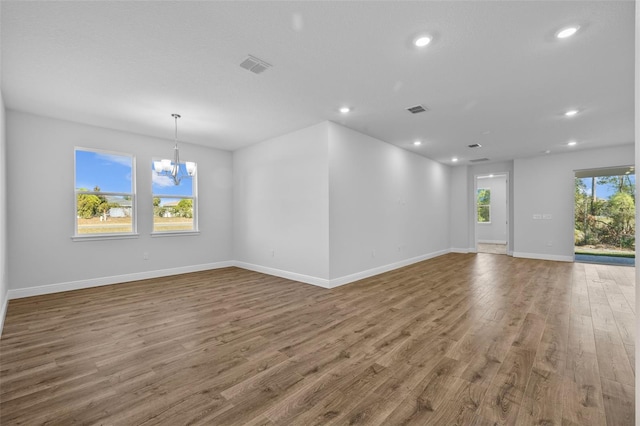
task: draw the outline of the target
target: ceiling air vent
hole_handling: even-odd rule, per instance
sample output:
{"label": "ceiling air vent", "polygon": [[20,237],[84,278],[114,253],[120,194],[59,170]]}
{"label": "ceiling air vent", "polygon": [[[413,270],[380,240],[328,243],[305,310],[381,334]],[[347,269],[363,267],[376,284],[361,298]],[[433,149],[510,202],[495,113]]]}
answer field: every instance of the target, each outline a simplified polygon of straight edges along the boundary
{"label": "ceiling air vent", "polygon": [[261,73],[272,66],[268,63],[260,59],[250,55],[240,64],[241,67],[250,71],[256,74],[260,74]]}
{"label": "ceiling air vent", "polygon": [[469,148],[480,148],[482,145],[478,143],[476,143],[468,145]]}
{"label": "ceiling air vent", "polygon": [[475,163],[480,162],[489,161],[489,159],[487,158],[478,158],[480,159],[476,159],[470,160],[471,163]]}
{"label": "ceiling air vent", "polygon": [[428,109],[422,105],[418,105],[414,106],[406,108],[406,110],[412,113],[413,114],[415,114],[427,111]]}

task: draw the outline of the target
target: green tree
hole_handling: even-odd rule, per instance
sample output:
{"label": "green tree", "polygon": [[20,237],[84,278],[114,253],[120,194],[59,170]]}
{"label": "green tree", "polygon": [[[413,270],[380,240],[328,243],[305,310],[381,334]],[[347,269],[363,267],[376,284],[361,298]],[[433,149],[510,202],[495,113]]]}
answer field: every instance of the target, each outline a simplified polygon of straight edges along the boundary
{"label": "green tree", "polygon": [[89,219],[97,215],[99,210],[98,210],[101,203],[100,199],[97,195],[91,194],[77,194],[77,213],[80,217],[85,219]]}
{"label": "green tree", "polygon": [[614,187],[616,190],[616,192],[626,193],[630,195],[635,199],[635,184],[631,180],[631,175],[610,176],[599,177],[596,184],[603,185],[608,185]]}
{"label": "green tree", "polygon": [[477,220],[479,223],[490,222],[490,195],[491,197],[490,189],[477,189],[477,200],[476,204],[477,208]]}
{"label": "green tree", "polygon": [[180,217],[189,218],[193,218],[193,199],[181,199],[173,210],[174,215]]}
{"label": "green tree", "polygon": [[635,202],[632,196],[625,192],[619,192],[610,197],[608,208],[608,214],[611,219],[609,226],[610,235],[619,245],[624,246],[628,245],[635,233]]}
{"label": "green tree", "polygon": [[154,216],[160,217],[164,217],[165,213],[166,213],[167,209],[161,206],[161,198],[157,197],[153,197],[153,206]]}

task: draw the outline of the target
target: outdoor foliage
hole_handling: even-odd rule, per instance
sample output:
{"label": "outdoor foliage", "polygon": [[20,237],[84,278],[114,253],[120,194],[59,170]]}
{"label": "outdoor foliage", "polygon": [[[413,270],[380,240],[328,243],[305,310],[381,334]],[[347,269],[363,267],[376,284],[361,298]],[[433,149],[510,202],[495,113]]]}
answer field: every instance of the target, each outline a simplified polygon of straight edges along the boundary
{"label": "outdoor foliage", "polygon": [[[105,196],[94,194],[77,194],[77,212],[78,216],[84,219],[90,219],[90,218],[106,214],[109,209],[113,207],[120,207],[119,203],[109,203]],[[100,187],[94,187],[93,192],[100,192]],[[80,191],[85,191],[87,190],[81,187]]]}
{"label": "outdoor foliage", "polygon": [[[575,178],[575,225],[574,238],[576,246],[587,245],[607,245],[627,249],[635,249],[635,186],[628,175],[622,176],[610,176],[595,178],[591,178],[591,191],[587,191],[587,186],[581,178]],[[615,192],[609,199],[598,199],[596,195],[596,189],[598,185],[607,185],[613,188]]]}
{"label": "outdoor foliage", "polygon": [[476,201],[477,208],[477,223],[486,223],[490,222],[490,198],[491,194],[490,189],[477,189],[477,203]]}
{"label": "outdoor foliage", "polygon": [[182,199],[174,206],[164,205],[166,206],[161,205],[161,198],[155,196],[153,199],[154,216],[161,217],[170,217],[193,218],[193,199]]}
{"label": "outdoor foliage", "polygon": [[177,206],[173,210],[173,212],[176,217],[193,218],[193,199],[183,199],[178,202]]}

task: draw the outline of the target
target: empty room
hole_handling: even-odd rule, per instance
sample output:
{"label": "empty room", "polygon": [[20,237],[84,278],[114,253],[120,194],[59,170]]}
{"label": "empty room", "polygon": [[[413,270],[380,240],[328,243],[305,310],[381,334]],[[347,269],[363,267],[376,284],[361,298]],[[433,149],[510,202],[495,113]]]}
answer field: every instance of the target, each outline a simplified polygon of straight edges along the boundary
{"label": "empty room", "polygon": [[[638,3],[633,1],[455,1],[394,2],[272,1],[1,1],[0,10],[0,425],[631,425],[636,424],[635,162],[638,133]],[[624,262],[602,261],[624,255]]]}

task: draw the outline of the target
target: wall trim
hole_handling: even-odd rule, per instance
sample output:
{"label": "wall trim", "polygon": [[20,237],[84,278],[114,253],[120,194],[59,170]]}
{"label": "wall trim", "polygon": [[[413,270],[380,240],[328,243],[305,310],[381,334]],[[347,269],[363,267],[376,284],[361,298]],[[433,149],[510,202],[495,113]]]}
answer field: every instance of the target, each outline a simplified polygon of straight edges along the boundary
{"label": "wall trim", "polygon": [[504,240],[478,240],[478,243],[493,244],[506,244],[506,241]]}
{"label": "wall trim", "polygon": [[326,288],[331,288],[329,280],[317,277],[284,270],[264,266],[240,261],[232,261],[233,265],[240,268],[262,273],[308,284],[310,284]]}
{"label": "wall trim", "polygon": [[81,289],[148,279],[213,269],[235,266],[233,261],[224,261],[219,262],[165,269],[103,277],[67,282],[43,285],[17,289],[9,289],[7,299],[15,299]]}
{"label": "wall trim", "polygon": [[0,337],[2,334],[3,328],[7,310],[8,306],[8,302],[9,300],[8,295],[9,294],[5,295],[4,301],[1,307],[0,308]]}
{"label": "wall trim", "polygon": [[453,249],[448,249],[426,254],[392,263],[341,277],[330,280],[330,288],[341,286],[349,283],[371,277],[386,272],[404,267],[416,263],[443,255],[451,252]]}
{"label": "wall trim", "polygon": [[519,258],[523,258],[543,260],[559,261],[570,262],[574,262],[574,256],[555,255],[545,254],[533,253],[513,252],[513,257]]}
{"label": "wall trim", "polygon": [[8,289],[7,298],[0,312],[0,334],[2,329],[8,303],[8,300],[49,294],[128,282],[174,275],[230,267],[236,267],[330,289],[413,264],[452,252],[461,253],[468,253],[470,249],[447,249],[403,260],[356,273],[333,279],[326,279],[284,270],[238,261],[226,261],[158,270],[119,275],[43,285],[17,289]]}

